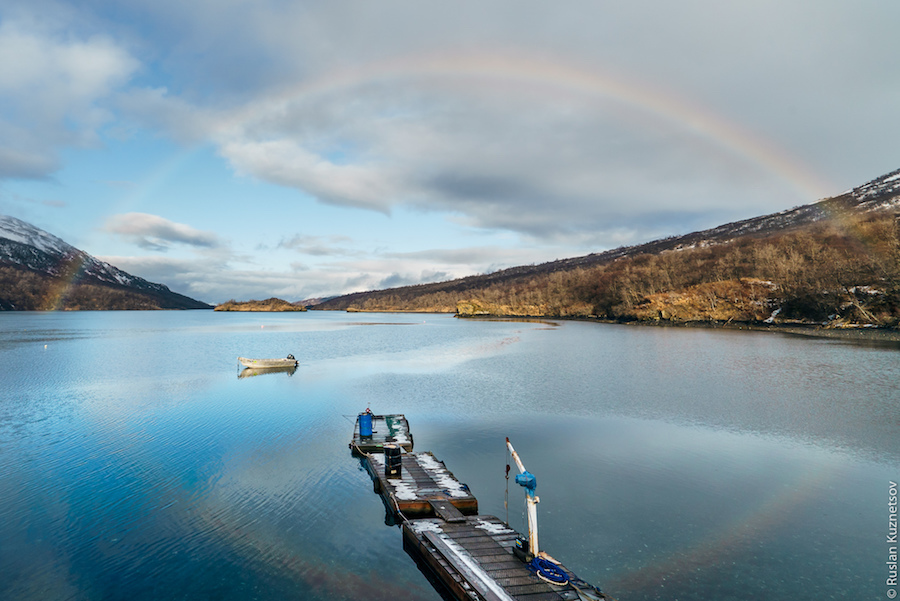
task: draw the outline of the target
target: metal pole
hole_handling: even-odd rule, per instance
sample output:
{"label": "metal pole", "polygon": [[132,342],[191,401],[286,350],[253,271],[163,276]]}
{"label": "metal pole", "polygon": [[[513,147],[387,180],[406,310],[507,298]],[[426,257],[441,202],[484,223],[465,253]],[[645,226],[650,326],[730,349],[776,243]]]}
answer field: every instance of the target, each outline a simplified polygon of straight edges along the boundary
{"label": "metal pole", "polygon": [[515,462],[520,472],[516,477],[516,483],[522,485],[526,490],[526,503],[528,523],[529,551],[532,555],[537,556],[539,551],[536,504],[539,503],[539,497],[535,496],[536,484],[536,479],[533,474],[527,471],[515,450],[507,437],[506,442],[511,455]]}

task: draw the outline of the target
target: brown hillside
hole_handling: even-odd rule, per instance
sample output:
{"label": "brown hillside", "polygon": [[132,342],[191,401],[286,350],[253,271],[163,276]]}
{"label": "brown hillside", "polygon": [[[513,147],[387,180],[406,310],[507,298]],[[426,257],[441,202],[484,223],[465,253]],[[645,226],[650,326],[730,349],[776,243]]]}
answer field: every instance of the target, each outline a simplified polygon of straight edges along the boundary
{"label": "brown hillside", "polygon": [[305,307],[299,305],[295,305],[281,299],[273,297],[262,301],[254,300],[239,302],[232,299],[215,307],[215,311],[266,312],[307,311]]}
{"label": "brown hillside", "polygon": [[[789,211],[627,249],[444,282],[347,295],[324,302],[317,309],[456,312],[460,315],[492,315],[601,318],[626,321],[643,320],[681,322],[716,321],[830,324],[834,326],[870,325],[896,327],[900,321],[900,228],[897,211],[899,171],[839,197]],[[882,180],[892,185],[877,187]]]}

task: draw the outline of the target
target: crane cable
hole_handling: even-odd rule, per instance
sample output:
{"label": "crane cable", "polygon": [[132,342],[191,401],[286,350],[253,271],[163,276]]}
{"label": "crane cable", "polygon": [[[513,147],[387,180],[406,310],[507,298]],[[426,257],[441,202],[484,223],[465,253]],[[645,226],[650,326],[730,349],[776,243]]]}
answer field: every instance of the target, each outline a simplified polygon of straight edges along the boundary
{"label": "crane cable", "polygon": [[509,485],[510,459],[510,454],[508,446],[506,452],[507,455],[505,477],[506,481],[506,489],[504,501],[504,505],[506,512],[506,523],[509,527],[509,511],[508,507]]}

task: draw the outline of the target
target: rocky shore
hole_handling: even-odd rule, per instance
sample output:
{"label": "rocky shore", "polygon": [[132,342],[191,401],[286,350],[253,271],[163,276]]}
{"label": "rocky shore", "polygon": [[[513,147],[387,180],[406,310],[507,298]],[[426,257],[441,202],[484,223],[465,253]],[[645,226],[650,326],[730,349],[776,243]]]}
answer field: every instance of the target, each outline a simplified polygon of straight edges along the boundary
{"label": "rocky shore", "polygon": [[[893,342],[900,342],[900,328],[871,326],[867,324],[850,324],[838,321],[827,323],[818,323],[772,319],[768,324],[761,314],[756,315],[757,319],[738,312],[727,318],[700,317],[695,313],[693,319],[678,319],[672,311],[656,307],[654,312],[647,311],[643,318],[615,320],[597,317],[586,312],[571,311],[566,314],[548,314],[543,307],[520,307],[514,308],[469,300],[459,302],[456,314],[458,318],[475,319],[525,319],[546,321],[551,320],[572,320],[633,326],[718,329],[774,332],[823,338]],[[735,319],[735,315],[741,315],[745,319]],[[687,314],[682,310],[682,317]]]}

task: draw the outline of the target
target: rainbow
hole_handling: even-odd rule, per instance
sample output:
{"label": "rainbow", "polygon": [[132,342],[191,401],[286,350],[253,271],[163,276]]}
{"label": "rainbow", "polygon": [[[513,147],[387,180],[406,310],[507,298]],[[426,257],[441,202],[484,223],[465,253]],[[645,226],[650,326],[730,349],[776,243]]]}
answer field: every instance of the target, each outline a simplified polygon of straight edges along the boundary
{"label": "rainbow", "polygon": [[240,108],[221,121],[214,136],[221,143],[240,135],[258,116],[276,114],[285,110],[293,103],[308,97],[352,89],[365,84],[436,80],[446,83],[457,81],[487,85],[516,85],[558,96],[567,94],[613,101],[625,109],[639,112],[693,134],[772,174],[789,185],[806,203],[829,196],[835,189],[831,182],[775,143],[697,104],[680,97],[671,91],[593,69],[581,68],[544,59],[473,54],[449,56],[438,55],[395,59],[343,69],[285,89],[274,95]]}
{"label": "rainbow", "polygon": [[687,546],[665,556],[652,558],[644,565],[612,575],[606,585],[611,589],[650,590],[669,582],[677,581],[702,569],[725,562],[740,561],[739,556],[746,553],[761,539],[786,522],[799,509],[812,505],[817,495],[839,476],[835,468],[825,468],[806,474],[791,486],[773,490],[771,494],[757,505],[744,513],[735,517],[730,524],[718,528]]}
{"label": "rainbow", "polygon": [[77,284],[78,277],[84,262],[84,256],[78,255],[74,257],[63,257],[57,264],[58,275],[52,278],[46,293],[40,304],[42,310],[56,311],[63,309],[66,301]]}

